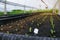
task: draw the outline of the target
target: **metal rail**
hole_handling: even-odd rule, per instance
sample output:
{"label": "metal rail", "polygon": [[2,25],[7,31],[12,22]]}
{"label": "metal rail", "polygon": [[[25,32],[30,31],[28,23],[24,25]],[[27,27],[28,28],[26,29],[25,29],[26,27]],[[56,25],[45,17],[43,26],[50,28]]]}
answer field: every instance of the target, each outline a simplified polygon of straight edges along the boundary
{"label": "metal rail", "polygon": [[48,6],[44,1],[45,0],[41,0],[46,6],[46,8],[47,10]]}
{"label": "metal rail", "polygon": [[[20,4],[12,2],[6,1],[6,5],[7,4],[15,6],[25,7],[29,8],[38,9],[38,8],[33,7]],[[1,0],[0,1],[1,3],[5,3],[5,1]]]}

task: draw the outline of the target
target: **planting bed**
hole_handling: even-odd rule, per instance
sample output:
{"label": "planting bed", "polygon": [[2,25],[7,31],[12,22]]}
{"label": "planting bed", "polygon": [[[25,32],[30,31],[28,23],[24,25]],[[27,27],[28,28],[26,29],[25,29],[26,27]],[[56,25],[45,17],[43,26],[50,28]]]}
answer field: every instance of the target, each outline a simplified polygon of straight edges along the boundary
{"label": "planting bed", "polygon": [[[15,18],[10,20],[8,18],[8,21],[4,22],[2,22],[7,24],[1,24],[0,28],[0,32],[3,32],[9,34],[19,34],[24,35],[33,36],[46,37],[60,37],[60,29],[59,31],[60,27],[60,16],[56,14],[48,13],[37,13],[33,15],[31,15],[29,16],[21,19],[19,16],[19,18]],[[33,31],[34,31],[35,28],[38,28],[39,30],[38,34],[36,36]],[[7,23],[5,22],[9,22]]]}

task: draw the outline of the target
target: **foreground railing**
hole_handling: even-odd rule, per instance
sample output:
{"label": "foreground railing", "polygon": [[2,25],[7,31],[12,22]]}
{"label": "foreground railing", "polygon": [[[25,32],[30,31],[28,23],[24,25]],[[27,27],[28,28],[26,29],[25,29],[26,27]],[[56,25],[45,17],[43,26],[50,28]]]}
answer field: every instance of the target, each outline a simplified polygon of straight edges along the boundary
{"label": "foreground railing", "polygon": [[60,40],[60,38],[54,38],[46,37],[42,37],[32,36],[20,35],[12,34],[0,33],[0,40]]}

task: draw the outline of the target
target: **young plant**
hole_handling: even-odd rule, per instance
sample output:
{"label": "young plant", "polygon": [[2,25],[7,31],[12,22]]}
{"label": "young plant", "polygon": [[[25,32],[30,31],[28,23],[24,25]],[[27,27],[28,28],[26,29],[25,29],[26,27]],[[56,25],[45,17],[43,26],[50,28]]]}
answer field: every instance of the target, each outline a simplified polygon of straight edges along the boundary
{"label": "young plant", "polygon": [[50,33],[51,31],[51,36],[54,37],[56,36],[54,34],[55,32],[54,28],[55,26],[53,22],[53,18],[51,14],[50,18],[51,28]]}

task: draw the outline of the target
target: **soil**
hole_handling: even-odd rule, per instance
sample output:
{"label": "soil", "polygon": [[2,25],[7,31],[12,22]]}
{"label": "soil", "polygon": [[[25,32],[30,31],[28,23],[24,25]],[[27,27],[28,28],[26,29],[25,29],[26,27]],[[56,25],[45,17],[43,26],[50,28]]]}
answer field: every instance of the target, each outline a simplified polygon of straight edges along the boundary
{"label": "soil", "polygon": [[[36,13],[38,14],[34,15],[21,19],[20,18],[18,19],[8,20],[4,22],[6,24],[1,25],[0,28],[0,32],[2,32],[10,34],[15,34],[28,35],[34,36],[47,37],[51,37],[52,33],[51,35],[50,29],[51,30],[50,17],[51,16],[52,16],[54,20],[53,19],[54,23],[55,27],[54,26],[55,33],[53,34],[57,37],[60,37],[60,16],[56,14],[52,15],[51,13],[38,13],[40,14]],[[34,29],[34,28],[38,28],[39,29],[39,33],[36,35],[33,33]],[[29,29],[31,28],[31,33]],[[7,22],[8,22],[8,23],[7,24]]]}

